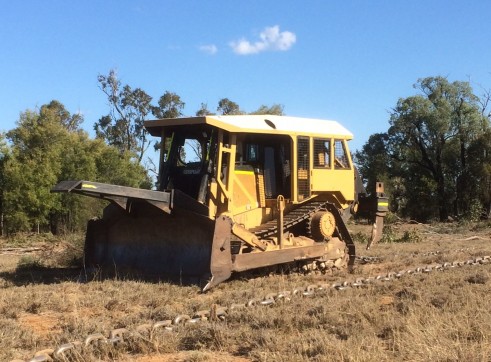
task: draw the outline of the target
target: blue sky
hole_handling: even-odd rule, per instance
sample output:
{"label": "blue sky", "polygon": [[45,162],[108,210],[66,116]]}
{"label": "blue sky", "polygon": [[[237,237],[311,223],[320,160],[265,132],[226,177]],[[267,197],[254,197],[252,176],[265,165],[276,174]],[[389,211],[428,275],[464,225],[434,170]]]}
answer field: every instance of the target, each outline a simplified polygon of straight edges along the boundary
{"label": "blue sky", "polygon": [[415,94],[413,84],[421,77],[442,75],[451,80],[470,80],[477,94],[481,93],[481,87],[491,88],[491,1],[415,0],[332,1],[326,0],[298,1],[215,0],[205,1],[166,0],[70,1],[65,0],[25,1],[0,0],[0,131],[14,128],[20,113],[58,99],[72,113],[80,112],[85,116],[84,128],[91,132],[94,123],[109,110],[105,96],[98,87],[97,76],[115,68],[123,84],[142,88],[156,100],[166,91],[176,92],[186,104],[185,115],[193,115],[203,102],[214,111],[219,99],[227,97],[240,105],[244,111],[253,111],[261,105],[282,104],[287,115],[338,120],[356,136],[351,148],[361,148],[371,134],[388,130],[389,112],[399,98]]}

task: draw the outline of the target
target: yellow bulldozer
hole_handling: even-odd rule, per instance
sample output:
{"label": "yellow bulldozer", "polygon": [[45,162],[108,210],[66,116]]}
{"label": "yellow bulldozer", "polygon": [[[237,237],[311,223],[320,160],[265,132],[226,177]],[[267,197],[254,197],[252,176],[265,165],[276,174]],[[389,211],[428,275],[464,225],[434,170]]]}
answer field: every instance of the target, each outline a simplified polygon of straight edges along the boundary
{"label": "yellow bulldozer", "polygon": [[52,192],[70,192],[104,199],[110,201],[101,218],[88,221],[84,255],[85,265],[135,270],[150,275],[206,278],[205,291],[230,277],[232,273],[278,265],[293,264],[304,270],[328,271],[333,268],[350,268],[355,261],[355,246],[345,223],[350,214],[369,213],[373,223],[371,244],[380,239],[388,204],[381,182],[372,195],[367,195],[353,165],[348,145],[353,135],[336,121],[267,115],[214,116],[152,120],[144,123],[151,136],[160,137],[160,158],[157,190],[147,190],[87,181],[62,181],[53,188]]}

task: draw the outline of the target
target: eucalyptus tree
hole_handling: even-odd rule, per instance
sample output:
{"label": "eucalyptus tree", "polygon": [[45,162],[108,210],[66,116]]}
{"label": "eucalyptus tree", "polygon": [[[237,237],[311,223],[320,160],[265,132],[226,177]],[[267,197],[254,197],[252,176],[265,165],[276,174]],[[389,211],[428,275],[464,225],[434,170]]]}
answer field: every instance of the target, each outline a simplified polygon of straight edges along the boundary
{"label": "eucalyptus tree", "polygon": [[234,102],[227,98],[221,98],[218,103],[217,112],[222,115],[240,115],[245,113],[240,109],[240,108],[238,104]]}
{"label": "eucalyptus tree", "polygon": [[271,106],[261,105],[258,109],[248,114],[259,115],[266,115],[264,114],[271,115],[280,115],[278,116],[284,115],[284,106],[280,104],[274,104]]}
{"label": "eucalyptus tree", "polygon": [[[389,151],[392,157],[402,165],[399,171],[406,180],[406,184],[413,183],[412,189],[418,191],[408,195],[410,203],[419,204],[421,208],[436,208],[439,220],[446,220],[451,210],[457,213],[465,211],[473,200],[472,191],[476,184],[470,173],[470,164],[473,160],[469,158],[469,150],[474,142],[479,139],[488,126],[481,115],[478,99],[473,93],[468,82],[449,82],[445,77],[430,77],[418,80],[414,87],[421,93],[399,100],[390,115],[389,142]],[[421,187],[414,187],[419,182]],[[426,211],[426,217],[430,217]]]}
{"label": "eucalyptus tree", "polygon": [[110,145],[114,146],[123,154],[128,151],[133,152],[139,161],[141,161],[145,152],[151,142],[147,140],[147,132],[142,124],[151,111],[151,105],[152,97],[140,88],[133,89],[128,85],[122,86],[121,82],[118,78],[115,70],[110,70],[108,75],[98,75],[98,81],[101,89],[107,97],[110,105],[110,113],[102,117],[95,123],[94,127],[97,137],[104,139]]}
{"label": "eucalyptus tree", "polygon": [[208,104],[206,103],[201,103],[200,107],[195,113],[196,116],[202,116],[213,115],[214,113],[208,109]]}
{"label": "eucalyptus tree", "polygon": [[48,118],[51,117],[55,118],[58,123],[69,132],[80,130],[80,127],[84,120],[83,116],[79,113],[71,114],[65,107],[62,103],[56,100],[52,100],[51,102],[45,105],[42,105],[39,111],[40,116]]}
{"label": "eucalyptus tree", "polygon": [[177,118],[182,116],[185,103],[181,100],[180,96],[172,92],[166,91],[159,99],[157,106],[151,106],[152,115],[159,119],[164,118]]}
{"label": "eucalyptus tree", "polygon": [[356,151],[354,155],[354,161],[365,185],[368,190],[374,190],[377,181],[383,181],[388,187],[389,175],[389,170],[391,166],[390,158],[387,152],[388,137],[387,133],[377,133],[370,136],[368,141],[365,144],[360,151]]}
{"label": "eucalyptus tree", "polygon": [[16,128],[6,133],[11,145],[11,154],[4,167],[5,184],[4,195],[4,208],[6,220],[11,230],[18,230],[35,229],[39,231],[40,227],[48,223],[51,210],[56,207],[56,197],[50,193],[51,187],[57,183],[62,163],[62,156],[66,144],[65,137],[67,130],[62,126],[58,117],[46,107],[41,107],[43,110],[42,114],[32,111],[27,111],[21,114]]}
{"label": "eucalyptus tree", "polygon": [[4,216],[6,230],[10,233],[29,230],[58,232],[64,230],[81,229],[88,218],[92,217],[101,211],[102,205],[98,200],[61,194],[53,194],[49,190],[61,180],[87,179],[129,186],[150,188],[150,181],[143,167],[127,152],[121,155],[118,150],[99,139],[93,140],[79,126],[84,119],[79,114],[71,115],[60,102],[53,101],[34,111],[29,110],[22,112],[15,128],[7,132],[8,148],[0,140],[1,198],[1,210]]}
{"label": "eucalyptus tree", "polygon": [[7,144],[4,132],[0,132],[0,236],[4,236],[4,193],[6,182],[5,173],[4,168],[5,170],[5,164],[8,158],[10,153],[10,149]]}

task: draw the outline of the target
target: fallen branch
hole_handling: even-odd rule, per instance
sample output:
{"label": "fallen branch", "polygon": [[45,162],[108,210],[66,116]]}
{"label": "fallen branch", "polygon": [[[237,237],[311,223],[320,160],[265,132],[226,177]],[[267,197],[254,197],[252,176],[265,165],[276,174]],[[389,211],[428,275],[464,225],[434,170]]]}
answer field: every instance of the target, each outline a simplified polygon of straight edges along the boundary
{"label": "fallen branch", "polygon": [[485,238],[478,236],[472,236],[464,239],[460,239],[460,241],[464,241],[479,240],[484,240]]}
{"label": "fallen branch", "polygon": [[0,255],[21,255],[30,253],[34,252],[43,251],[44,249],[45,248],[37,247],[27,247],[25,248],[4,248],[0,249]]}

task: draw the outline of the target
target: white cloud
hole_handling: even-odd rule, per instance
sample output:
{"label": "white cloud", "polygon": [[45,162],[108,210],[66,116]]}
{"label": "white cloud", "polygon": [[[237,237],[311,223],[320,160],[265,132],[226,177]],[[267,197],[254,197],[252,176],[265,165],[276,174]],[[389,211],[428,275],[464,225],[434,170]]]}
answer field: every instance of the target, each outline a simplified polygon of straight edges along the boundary
{"label": "white cloud", "polygon": [[235,53],[242,55],[256,54],[265,51],[285,51],[291,48],[296,41],[296,36],[294,33],[287,31],[280,32],[280,26],[276,25],[272,27],[266,27],[259,35],[260,40],[252,43],[245,39],[238,40],[230,43],[230,45]]}
{"label": "white cloud", "polygon": [[212,44],[208,45],[203,45],[199,47],[199,50],[210,55],[213,55],[217,53],[218,49],[216,45]]}

